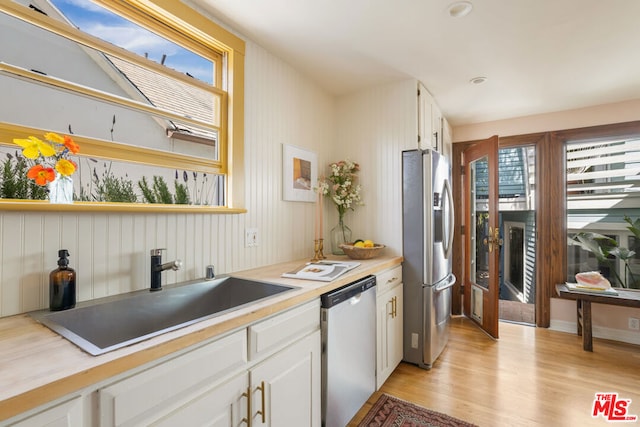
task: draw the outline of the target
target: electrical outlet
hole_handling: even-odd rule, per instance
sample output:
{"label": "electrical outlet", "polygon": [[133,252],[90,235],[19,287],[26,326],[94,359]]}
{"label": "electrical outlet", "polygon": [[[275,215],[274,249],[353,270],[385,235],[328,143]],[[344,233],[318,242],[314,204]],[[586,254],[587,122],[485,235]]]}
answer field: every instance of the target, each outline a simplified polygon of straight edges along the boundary
{"label": "electrical outlet", "polygon": [[258,229],[256,228],[246,228],[245,231],[245,247],[254,247],[258,246]]}
{"label": "electrical outlet", "polygon": [[417,333],[412,333],[411,336],[411,347],[415,349],[419,348],[418,347],[418,341],[419,337]]}
{"label": "electrical outlet", "polygon": [[628,322],[628,328],[631,330],[640,330],[640,319],[632,317],[629,317]]}

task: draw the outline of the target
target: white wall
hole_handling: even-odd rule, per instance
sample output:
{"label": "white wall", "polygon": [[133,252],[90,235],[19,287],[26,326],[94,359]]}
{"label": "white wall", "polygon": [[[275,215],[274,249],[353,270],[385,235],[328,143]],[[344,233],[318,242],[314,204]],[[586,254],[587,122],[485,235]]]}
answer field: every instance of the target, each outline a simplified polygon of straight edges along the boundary
{"label": "white wall", "polygon": [[496,121],[457,126],[453,128],[453,141],[458,142],[485,139],[493,135],[506,136],[520,135],[530,133],[569,129],[592,126],[633,121],[640,119],[640,99],[589,107],[580,109],[528,116]]}
{"label": "white wall", "polygon": [[[169,214],[18,212],[0,210],[0,317],[48,307],[48,273],[56,267],[57,250],[64,247],[70,251],[70,265],[76,269],[79,301],[149,287],[149,251],[153,248],[167,248],[164,260],[180,258],[184,261],[184,270],[163,272],[163,283],[171,283],[203,277],[205,265],[214,263],[218,273],[231,272],[287,260],[313,256],[313,203],[287,202],[282,201],[281,179],[282,173],[281,155],[283,143],[312,149],[318,153],[320,165],[328,163],[335,140],[335,101],[292,68],[249,40],[246,47],[245,145],[247,214],[234,215]],[[244,248],[244,227],[258,227],[260,246],[252,248]]]}
{"label": "white wall", "polygon": [[[364,206],[360,206],[345,216],[345,221],[352,230],[352,238],[368,239],[387,245],[386,252],[402,255],[402,186],[401,153],[403,149],[417,148],[417,80],[406,80],[400,82],[377,86],[339,99],[337,108],[338,148],[332,162],[348,158],[359,163],[361,167],[360,177]],[[337,210],[331,205],[333,225],[337,222]]]}

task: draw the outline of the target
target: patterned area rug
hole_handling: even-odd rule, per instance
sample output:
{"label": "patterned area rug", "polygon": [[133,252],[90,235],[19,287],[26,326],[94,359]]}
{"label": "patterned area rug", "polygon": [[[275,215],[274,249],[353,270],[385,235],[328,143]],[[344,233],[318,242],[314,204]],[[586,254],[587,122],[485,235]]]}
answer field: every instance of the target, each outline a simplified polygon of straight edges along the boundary
{"label": "patterned area rug", "polygon": [[384,394],[382,394],[358,427],[478,427],[473,424],[451,417],[447,415],[426,409],[406,401]]}

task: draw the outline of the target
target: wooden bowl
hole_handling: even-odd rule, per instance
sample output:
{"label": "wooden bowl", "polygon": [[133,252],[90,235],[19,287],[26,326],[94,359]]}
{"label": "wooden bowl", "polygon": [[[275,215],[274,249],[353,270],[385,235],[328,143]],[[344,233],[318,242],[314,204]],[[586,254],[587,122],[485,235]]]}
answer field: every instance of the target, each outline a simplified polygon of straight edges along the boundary
{"label": "wooden bowl", "polygon": [[385,246],[381,244],[376,244],[372,247],[358,247],[346,243],[339,246],[349,258],[354,259],[362,260],[366,259],[370,259],[376,257],[379,253]]}

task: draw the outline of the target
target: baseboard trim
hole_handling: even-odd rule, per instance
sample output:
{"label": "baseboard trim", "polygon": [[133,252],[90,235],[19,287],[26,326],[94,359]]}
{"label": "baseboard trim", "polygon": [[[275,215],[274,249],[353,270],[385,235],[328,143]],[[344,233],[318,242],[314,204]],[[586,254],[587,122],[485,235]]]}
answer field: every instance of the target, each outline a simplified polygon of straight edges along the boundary
{"label": "baseboard trim", "polygon": [[[640,345],[640,335],[638,332],[597,326],[593,326],[592,334],[594,338],[599,338],[623,342],[631,344]],[[575,322],[552,320],[550,323],[549,329],[562,332],[576,334],[577,327],[577,323]]]}

